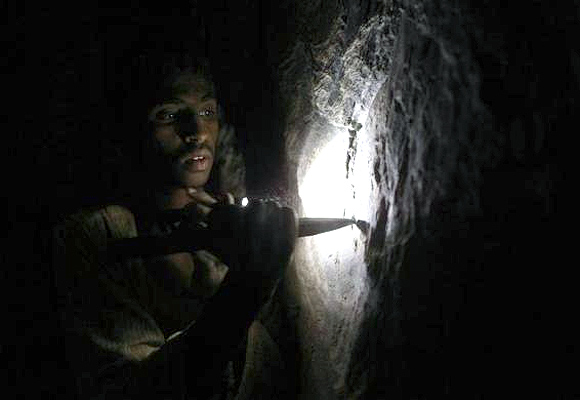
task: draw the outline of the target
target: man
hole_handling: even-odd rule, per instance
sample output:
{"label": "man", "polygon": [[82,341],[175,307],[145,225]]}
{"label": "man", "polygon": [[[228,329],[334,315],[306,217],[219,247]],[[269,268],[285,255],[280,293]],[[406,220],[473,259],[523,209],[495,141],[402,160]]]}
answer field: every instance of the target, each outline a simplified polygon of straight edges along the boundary
{"label": "man", "polygon": [[[270,297],[289,260],[296,239],[296,220],[292,210],[268,202],[251,204],[245,208],[232,206],[232,194],[211,195],[206,190],[208,184],[228,180],[216,170],[220,140],[220,119],[214,84],[203,70],[183,69],[166,77],[155,89],[148,110],[142,163],[148,180],[135,180],[147,188],[130,199],[129,206],[112,205],[76,212],[55,229],[55,267],[56,283],[62,298],[62,318],[69,337],[70,361],[74,369],[76,393],[80,398],[228,398],[271,398],[275,393],[272,371],[260,375],[258,353],[276,353],[276,348],[263,325],[253,319]],[[235,382],[232,362],[246,334],[248,346],[242,380]],[[274,370],[281,364],[274,359],[268,362]]]}

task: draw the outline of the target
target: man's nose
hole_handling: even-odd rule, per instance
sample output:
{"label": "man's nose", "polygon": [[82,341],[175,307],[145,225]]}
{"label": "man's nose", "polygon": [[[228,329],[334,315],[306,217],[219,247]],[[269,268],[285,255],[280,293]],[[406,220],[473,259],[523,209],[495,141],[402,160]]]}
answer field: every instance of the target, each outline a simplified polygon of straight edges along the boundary
{"label": "man's nose", "polygon": [[199,128],[197,118],[194,113],[189,112],[184,114],[180,116],[178,126],[178,134],[184,142],[188,143],[201,142],[203,141],[202,135]]}

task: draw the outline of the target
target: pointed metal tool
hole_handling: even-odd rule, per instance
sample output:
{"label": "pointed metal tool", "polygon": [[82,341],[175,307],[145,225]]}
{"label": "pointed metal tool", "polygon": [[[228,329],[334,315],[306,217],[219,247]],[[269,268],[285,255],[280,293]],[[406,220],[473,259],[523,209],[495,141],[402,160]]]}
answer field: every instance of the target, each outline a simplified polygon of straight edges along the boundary
{"label": "pointed metal tool", "polygon": [[[187,244],[182,243],[178,244],[166,239],[155,237],[138,237],[113,240],[109,245],[108,252],[108,257],[119,258],[141,256],[153,256],[193,250],[192,244],[202,249],[211,240],[203,228],[199,230],[192,230],[190,233],[190,239]],[[332,231],[354,224],[365,234],[368,228],[368,223],[364,221],[351,219],[339,218],[299,218],[298,223],[298,237],[304,237],[316,235]]]}
{"label": "pointed metal tool", "polygon": [[302,237],[311,236],[331,231],[347,226],[358,223],[354,219],[336,218],[299,218],[298,225],[298,237]]}

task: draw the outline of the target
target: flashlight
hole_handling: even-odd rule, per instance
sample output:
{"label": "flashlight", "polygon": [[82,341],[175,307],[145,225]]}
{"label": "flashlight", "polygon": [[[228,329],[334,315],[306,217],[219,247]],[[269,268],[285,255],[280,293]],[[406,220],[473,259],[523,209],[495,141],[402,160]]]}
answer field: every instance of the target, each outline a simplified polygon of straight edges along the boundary
{"label": "flashlight", "polygon": [[[141,236],[141,237],[128,238],[111,241],[109,248],[109,256],[118,257],[153,256],[163,254],[170,254],[187,250],[191,250],[191,247],[184,248],[183,245],[173,243],[169,241],[154,237]],[[366,221],[343,218],[303,218],[298,218],[298,237],[303,237],[312,236],[336,230],[354,224],[366,235],[368,228],[368,224]],[[190,243],[203,245],[208,239],[205,228],[190,230]],[[165,212],[165,216],[169,215],[175,218],[183,215],[184,210],[172,210],[169,212]],[[247,197],[236,203],[244,206],[248,204]]]}
{"label": "flashlight", "polygon": [[[342,218],[299,218],[298,225],[298,237],[302,237],[311,236],[331,231],[354,224],[362,231],[366,234],[368,228],[368,224],[366,221]],[[249,200],[246,196],[235,200],[235,204],[245,207],[249,204]]]}

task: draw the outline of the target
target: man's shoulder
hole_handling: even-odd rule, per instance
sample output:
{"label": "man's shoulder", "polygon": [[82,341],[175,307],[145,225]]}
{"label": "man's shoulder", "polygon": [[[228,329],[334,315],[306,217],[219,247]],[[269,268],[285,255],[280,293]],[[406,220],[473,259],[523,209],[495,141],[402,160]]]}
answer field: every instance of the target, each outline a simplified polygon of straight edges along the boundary
{"label": "man's shoulder", "polygon": [[81,207],[65,214],[61,220],[61,222],[76,221],[85,221],[106,218],[134,218],[133,212],[126,206],[118,204],[108,204],[104,205]]}
{"label": "man's shoulder", "polygon": [[128,207],[118,204],[104,205],[80,208],[64,216],[60,222],[55,226],[55,230],[93,230],[106,231],[114,237],[119,237],[134,236],[136,233],[136,226],[134,213]]}

